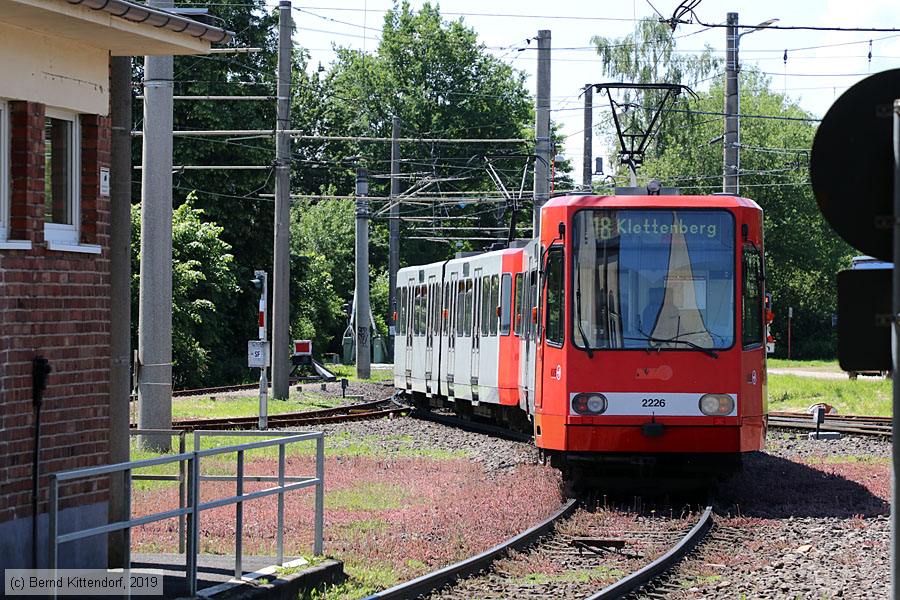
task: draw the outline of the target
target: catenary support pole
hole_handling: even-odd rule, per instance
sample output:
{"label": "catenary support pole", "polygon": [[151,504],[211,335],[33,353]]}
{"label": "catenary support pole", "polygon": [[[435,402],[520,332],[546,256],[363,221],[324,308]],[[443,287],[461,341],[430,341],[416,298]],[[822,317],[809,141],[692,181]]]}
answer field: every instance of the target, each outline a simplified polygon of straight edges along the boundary
{"label": "catenary support pole", "polygon": [[724,102],[725,122],[725,128],[723,140],[723,192],[733,194],[739,194],[739,79],[739,59],[738,48],[739,43],[738,20],[738,13],[730,12],[727,16],[726,39],[726,73]]}
{"label": "catenary support pole", "polygon": [[900,271],[897,267],[900,263],[900,99],[895,99],[893,106],[893,198],[894,216],[893,239],[893,260],[894,264],[892,285],[893,289],[892,310],[893,321],[892,326],[893,381],[892,422],[891,536],[891,597],[896,600],[900,597],[900,546],[896,537],[900,531],[900,511],[897,506],[900,499],[900,443],[897,438],[900,434],[900,385],[896,376],[900,371],[900,306]]}
{"label": "catenary support pole", "polygon": [[394,115],[392,123],[391,168],[390,198],[391,202],[389,228],[389,297],[387,321],[389,328],[389,343],[391,351],[393,350],[393,338],[395,331],[394,313],[397,309],[396,289],[397,285],[397,273],[399,269],[399,252],[400,218],[399,204],[397,204],[397,198],[400,193],[400,146],[399,142],[400,130],[400,118]]}
{"label": "catenary support pole", "polygon": [[[171,429],[172,393],[172,237],[173,67],[173,56],[146,56],[144,72],[144,132],[142,158],[141,217],[141,243],[138,350],[139,370],[138,387],[139,429]],[[142,435],[142,445],[152,450],[169,451],[171,443],[169,435]],[[160,8],[172,8],[173,0],[155,0],[149,5]]]}
{"label": "catenary support pole", "polygon": [[540,235],[540,210],[544,203],[549,199],[551,146],[550,141],[550,106],[551,84],[551,30],[539,30],[537,38],[538,46],[535,138],[534,200],[533,213],[533,229],[535,237]]}
{"label": "catenary support pole", "polygon": [[[128,462],[130,458],[130,443],[129,436],[131,380],[130,364],[131,360],[131,245],[132,139],[130,134],[132,122],[132,86],[131,57],[111,57],[110,76],[111,141],[110,156],[110,365],[110,427],[109,442],[111,463]],[[127,520],[123,477],[110,477],[109,522]],[[126,568],[125,531],[109,533],[108,555],[110,568]]]}
{"label": "catenary support pole", "polygon": [[593,168],[592,143],[593,132],[592,117],[592,94],[593,88],[591,84],[586,84],[584,88],[584,115],[583,150],[583,165],[582,184],[589,192],[591,189]]}
{"label": "catenary support pole", "polygon": [[366,169],[361,168],[357,170],[356,184],[356,195],[355,278],[355,296],[356,300],[355,321],[355,339],[357,378],[366,379],[370,378],[371,347],[370,336],[370,331],[369,266],[368,250],[369,242],[368,230],[369,220],[368,187],[368,173]]}
{"label": "catenary support pole", "polygon": [[291,38],[292,25],[290,0],[281,0],[279,4],[279,21],[277,126],[275,180],[273,294],[272,329],[272,394],[275,399],[287,399],[289,394],[290,351],[289,328],[290,323],[289,304],[290,260],[290,136],[284,133],[290,126],[290,102],[291,56],[292,45]]}

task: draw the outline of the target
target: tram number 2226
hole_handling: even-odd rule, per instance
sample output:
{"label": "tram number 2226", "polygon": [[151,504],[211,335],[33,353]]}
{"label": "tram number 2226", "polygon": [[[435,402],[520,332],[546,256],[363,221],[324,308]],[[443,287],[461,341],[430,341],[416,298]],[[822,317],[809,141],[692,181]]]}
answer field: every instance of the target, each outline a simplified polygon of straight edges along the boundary
{"label": "tram number 2226", "polygon": [[666,398],[642,398],[641,401],[641,407],[666,407]]}

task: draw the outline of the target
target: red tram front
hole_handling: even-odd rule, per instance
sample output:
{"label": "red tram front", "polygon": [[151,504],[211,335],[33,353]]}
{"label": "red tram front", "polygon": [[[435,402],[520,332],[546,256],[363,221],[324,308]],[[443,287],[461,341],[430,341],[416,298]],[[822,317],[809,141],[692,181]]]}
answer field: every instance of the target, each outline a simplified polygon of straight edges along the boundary
{"label": "red tram front", "polygon": [[540,238],[541,300],[539,343],[535,344],[533,411],[536,445],[556,457],[587,458],[609,453],[667,455],[729,455],[761,449],[765,438],[766,391],[762,209],[751,200],[730,196],[571,196],[552,199],[543,207]]}

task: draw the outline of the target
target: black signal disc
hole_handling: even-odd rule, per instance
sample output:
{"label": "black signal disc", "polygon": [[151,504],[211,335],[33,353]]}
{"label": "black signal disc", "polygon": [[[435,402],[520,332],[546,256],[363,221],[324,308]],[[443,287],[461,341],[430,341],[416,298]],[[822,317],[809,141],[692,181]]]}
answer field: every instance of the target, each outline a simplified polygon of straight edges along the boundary
{"label": "black signal disc", "polygon": [[810,169],[812,186],[820,211],[835,231],[853,247],[864,253],[883,260],[892,261],[892,228],[875,225],[879,217],[893,217],[892,187],[893,183],[892,116],[894,99],[900,99],[900,68],[875,74],[857,83],[838,98],[827,112],[815,136],[812,151]]}

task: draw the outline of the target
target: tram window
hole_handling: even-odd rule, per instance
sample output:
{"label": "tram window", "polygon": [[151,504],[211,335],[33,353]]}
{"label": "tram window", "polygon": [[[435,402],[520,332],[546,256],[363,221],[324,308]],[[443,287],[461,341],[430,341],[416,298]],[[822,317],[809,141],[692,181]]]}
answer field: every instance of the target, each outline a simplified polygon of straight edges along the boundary
{"label": "tram window", "polygon": [[551,248],[548,254],[546,271],[547,275],[546,298],[546,318],[545,333],[548,344],[562,346],[564,333],[564,271],[563,267],[564,263],[562,248]]}
{"label": "tram window", "polygon": [[474,302],[473,287],[473,283],[471,279],[467,279],[465,287],[465,305],[464,310],[465,322],[463,335],[467,336],[471,336],[473,332],[472,325],[473,327],[473,306]]}
{"label": "tram window", "polygon": [[742,273],[742,340],[744,348],[761,345],[763,340],[762,316],[763,312],[763,300],[761,274],[761,260],[759,252],[753,244],[745,244],[743,248]]}
{"label": "tram window", "polygon": [[443,335],[447,335],[447,319],[444,318],[444,310],[446,310],[448,306],[448,285],[445,281],[442,286],[442,300],[440,308],[440,324],[439,329]]}
{"label": "tram window", "polygon": [[403,335],[405,331],[404,325],[405,309],[405,289],[402,287],[398,287],[396,296],[399,300],[399,305],[397,309],[396,329],[397,335]]}
{"label": "tram window", "polygon": [[465,281],[460,281],[458,285],[456,304],[456,336],[462,336],[464,331],[465,323],[464,311],[465,309]]}
{"label": "tram window", "polygon": [[489,335],[490,331],[490,276],[484,276],[481,281],[481,288],[480,292],[481,302],[481,335],[485,336]]}
{"label": "tram window", "polygon": [[522,316],[522,333],[526,340],[530,340],[531,330],[532,325],[530,316],[531,314],[531,286],[527,274],[523,276],[524,290],[523,288],[522,307],[523,311]]}
{"label": "tram window", "polygon": [[500,330],[500,335],[509,335],[511,327],[511,290],[511,274],[505,273],[501,276],[500,293],[500,320],[499,324]]}
{"label": "tram window", "polygon": [[498,325],[499,317],[497,309],[500,305],[499,275],[491,275],[490,296],[490,336],[496,336],[498,332]]}
{"label": "tram window", "polygon": [[522,313],[524,288],[523,283],[523,274],[518,272],[515,276],[513,315],[513,330],[515,335],[520,336],[522,331],[523,319]]}
{"label": "tram window", "polygon": [[540,337],[540,319],[534,321],[531,315],[533,310],[537,309],[539,313],[539,300],[540,296],[539,292],[537,274],[537,270],[532,270],[529,275],[530,281],[529,308],[526,317],[529,323],[529,333],[530,339],[538,340]]}

